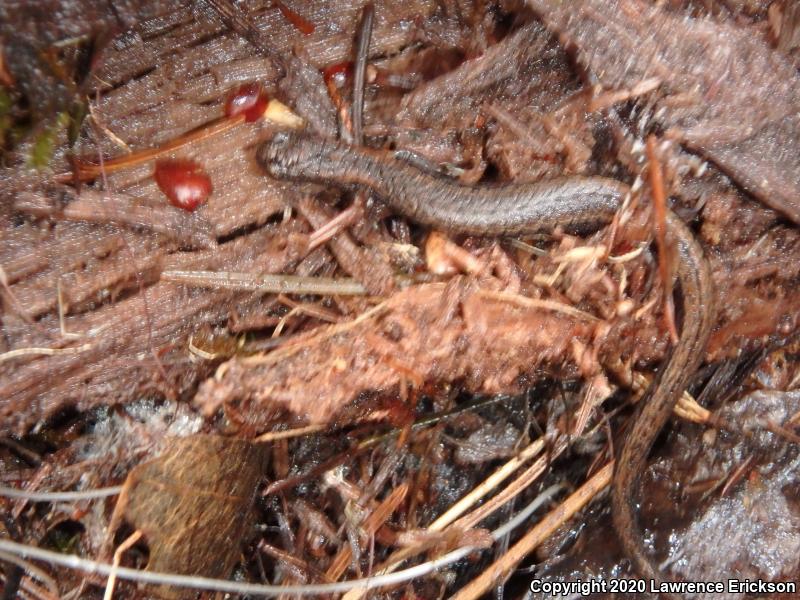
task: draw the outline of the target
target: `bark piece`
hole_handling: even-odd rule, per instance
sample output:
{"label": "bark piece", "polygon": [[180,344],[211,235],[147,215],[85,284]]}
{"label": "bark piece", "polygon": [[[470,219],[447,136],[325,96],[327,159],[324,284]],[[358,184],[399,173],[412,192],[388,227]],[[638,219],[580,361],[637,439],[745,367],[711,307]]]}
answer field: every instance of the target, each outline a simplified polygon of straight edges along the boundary
{"label": "bark piece", "polygon": [[648,79],[657,78],[666,93],[654,115],[670,136],[712,161],[740,185],[767,205],[800,224],[800,77],[782,54],[771,49],[764,38],[745,27],[675,14],[638,0],[588,0],[579,4],[550,0],[530,0],[530,4],[567,46],[577,48],[577,60],[608,88],[629,89]]}
{"label": "bark piece", "polygon": [[461,126],[474,119],[481,105],[492,99],[509,102],[521,97],[525,104],[536,106],[548,105],[563,95],[563,87],[577,87],[575,80],[569,80],[566,55],[539,22],[531,22],[489,48],[483,55],[465,62],[456,69],[419,87],[404,97],[399,120],[411,120],[417,124],[440,128],[444,125]]}
{"label": "bark piece", "polygon": [[232,415],[247,415],[248,425],[257,429],[264,427],[276,409],[285,410],[314,422],[326,422],[336,418],[346,421],[363,418],[356,404],[347,406],[362,393],[378,391],[393,394],[406,383],[463,381],[467,389],[488,393],[515,392],[522,388],[520,377],[539,365],[560,363],[578,339],[586,344],[595,325],[573,316],[537,307],[520,306],[489,295],[476,286],[456,280],[449,285],[436,284],[415,286],[397,293],[372,313],[345,324],[319,329],[303,335],[275,352],[262,356],[231,360],[218,377],[205,381],[193,401],[208,415],[223,407]]}
{"label": "bark piece", "polygon": [[[13,327],[11,319],[4,319],[4,331],[15,343],[13,349],[55,347],[58,351],[48,355],[34,353],[0,361],[0,433],[20,432],[70,405],[83,411],[99,404],[124,403],[153,392],[180,397],[190,391],[198,380],[208,375],[213,365],[206,361],[190,361],[187,347],[188,339],[204,324],[215,324],[228,319],[234,309],[241,314],[263,311],[263,296],[259,294],[232,294],[226,291],[190,289],[168,282],[156,282],[140,293],[82,314],[66,317],[64,326],[78,339],[67,339],[61,335],[57,316],[51,314],[40,320],[38,329],[23,323]],[[205,270],[226,269],[267,273],[282,272],[297,254],[287,229],[266,227],[209,251],[177,253],[162,258],[164,268]]]}

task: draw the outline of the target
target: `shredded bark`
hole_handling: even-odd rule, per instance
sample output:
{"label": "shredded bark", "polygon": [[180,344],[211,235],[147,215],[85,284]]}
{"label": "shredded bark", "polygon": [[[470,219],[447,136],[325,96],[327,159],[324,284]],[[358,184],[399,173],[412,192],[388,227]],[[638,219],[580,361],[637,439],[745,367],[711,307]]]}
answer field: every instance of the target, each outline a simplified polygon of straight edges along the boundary
{"label": "shredded bark", "polygon": [[337,416],[353,398],[353,389],[376,390],[395,395],[403,385],[418,387],[424,382],[462,380],[467,389],[490,393],[518,390],[523,361],[535,356],[539,365],[564,355],[573,343],[587,340],[592,328],[590,323],[549,310],[514,305],[513,296],[506,301],[484,295],[480,289],[463,285],[456,280],[448,285],[436,284],[415,287],[396,294],[352,323],[328,328],[307,334],[270,356],[229,360],[220,376],[205,382],[193,401],[208,415],[223,407],[247,418],[249,425],[259,428],[259,406],[281,406],[314,422],[328,421]]}
{"label": "shredded bark", "polygon": [[[800,114],[797,103],[800,96],[800,85],[793,66],[770,49],[766,40],[732,24],[675,15],[637,0],[592,1],[582,4],[579,9],[561,2],[546,0],[531,0],[530,4],[565,43],[576,48],[578,60],[596,76],[605,87],[612,89],[629,89],[653,77],[660,81],[665,97],[658,102],[654,116],[670,136],[711,160],[738,183],[764,203],[800,224]],[[763,90],[769,90],[769,102],[764,102]]]}
{"label": "shredded bark", "polygon": [[[0,393],[0,422],[5,432],[23,430],[69,405],[85,410],[99,403],[121,403],[131,401],[150,391],[177,398],[193,390],[198,378],[210,373],[211,365],[191,360],[187,350],[188,339],[204,324],[210,325],[225,322],[231,312],[233,298],[228,292],[191,289],[169,283],[153,283],[143,292],[113,303],[104,304],[84,313],[66,316],[64,324],[67,331],[78,339],[61,336],[57,315],[49,314],[38,321],[39,327],[33,327],[21,321],[15,325],[13,319],[4,319],[5,332],[17,341],[17,348],[54,348],[54,355],[38,354],[5,359],[0,365],[5,382]],[[267,228],[239,238],[215,250],[202,253],[178,253],[160,259],[159,268],[215,269],[232,264],[245,271],[280,272],[293,259],[289,232]],[[244,314],[259,311],[264,300],[257,294],[245,294],[236,301],[236,311]],[[56,296],[49,299],[55,306]]]}

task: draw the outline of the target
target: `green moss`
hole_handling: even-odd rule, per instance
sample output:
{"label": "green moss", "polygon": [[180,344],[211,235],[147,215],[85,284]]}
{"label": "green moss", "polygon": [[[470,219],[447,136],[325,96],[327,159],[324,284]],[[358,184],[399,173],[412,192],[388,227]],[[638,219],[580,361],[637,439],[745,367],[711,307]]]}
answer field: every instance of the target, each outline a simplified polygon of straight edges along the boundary
{"label": "green moss", "polygon": [[79,546],[81,538],[81,532],[76,527],[64,526],[60,527],[56,527],[49,531],[46,537],[45,545],[49,546],[58,552],[66,554],[71,554],[75,553]]}
{"label": "green moss", "polygon": [[60,132],[69,127],[72,120],[66,111],[61,111],[56,117],[53,122],[36,135],[28,159],[28,165],[33,168],[38,170],[48,166],[52,158],[57,138]]}
{"label": "green moss", "polygon": [[71,116],[68,133],[68,141],[70,146],[73,146],[79,137],[82,124],[88,112],[88,106],[86,101],[80,101],[76,100],[73,104],[70,114]]}
{"label": "green moss", "polygon": [[10,95],[4,86],[0,86],[0,148],[5,146],[6,137],[12,126],[12,121],[11,110],[13,103]]}

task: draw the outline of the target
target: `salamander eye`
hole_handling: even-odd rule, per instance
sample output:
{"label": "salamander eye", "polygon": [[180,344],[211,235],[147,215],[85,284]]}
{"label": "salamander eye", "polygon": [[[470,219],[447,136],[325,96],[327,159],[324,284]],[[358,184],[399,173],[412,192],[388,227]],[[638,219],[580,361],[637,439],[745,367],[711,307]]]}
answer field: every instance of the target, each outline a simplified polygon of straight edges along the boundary
{"label": "salamander eye", "polygon": [[290,141],[290,133],[283,131],[275,134],[272,138],[269,143],[271,147],[277,151],[281,151],[281,149],[287,147]]}

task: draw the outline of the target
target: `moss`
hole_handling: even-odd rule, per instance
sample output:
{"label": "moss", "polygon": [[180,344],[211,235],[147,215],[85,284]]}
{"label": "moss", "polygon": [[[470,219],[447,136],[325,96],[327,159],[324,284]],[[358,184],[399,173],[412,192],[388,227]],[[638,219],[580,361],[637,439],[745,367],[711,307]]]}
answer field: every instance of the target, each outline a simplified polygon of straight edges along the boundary
{"label": "moss", "polygon": [[81,127],[85,118],[88,113],[88,106],[86,102],[77,100],[73,104],[70,113],[70,120],[68,132],[68,141],[70,146],[73,146],[77,140],[80,134]]}
{"label": "moss", "polygon": [[12,124],[12,120],[11,111],[13,104],[12,98],[5,87],[0,86],[0,148],[4,148],[8,132],[11,130]]}
{"label": "moss", "polygon": [[69,127],[72,120],[68,112],[62,111],[56,117],[51,124],[47,126],[37,134],[34,140],[28,160],[28,166],[38,170],[48,166],[52,158],[57,138],[60,132]]}

